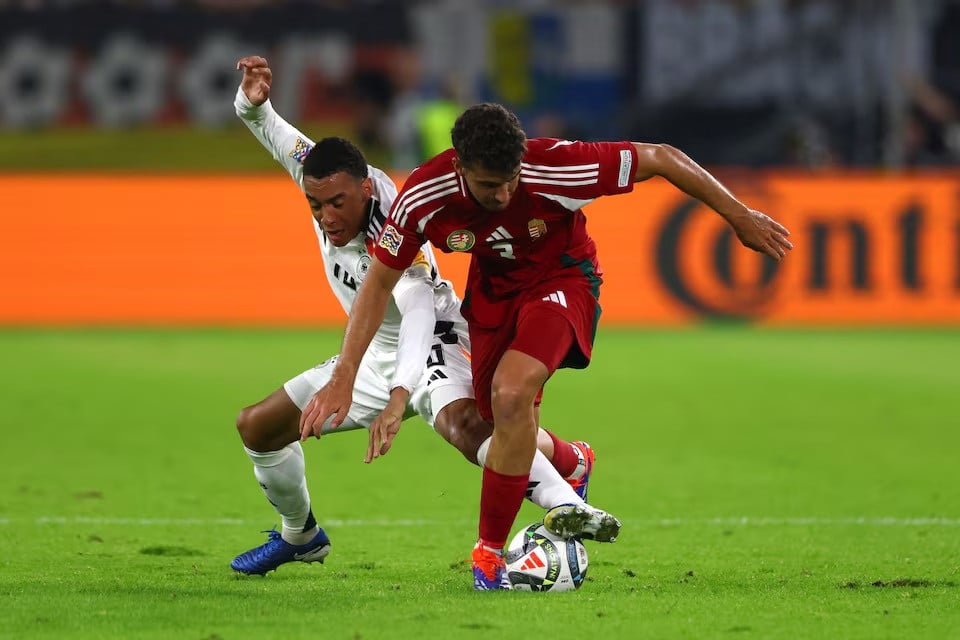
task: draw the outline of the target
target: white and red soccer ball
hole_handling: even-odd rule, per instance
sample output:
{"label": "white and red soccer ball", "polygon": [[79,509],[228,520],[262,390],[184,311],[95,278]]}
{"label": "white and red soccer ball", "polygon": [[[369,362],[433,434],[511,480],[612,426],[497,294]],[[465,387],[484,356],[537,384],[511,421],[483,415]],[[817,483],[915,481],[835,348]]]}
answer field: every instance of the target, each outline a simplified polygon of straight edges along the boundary
{"label": "white and red soccer ball", "polygon": [[588,565],[587,551],[578,539],[564,539],[548,531],[542,524],[538,522],[521,529],[510,542],[505,557],[508,576],[513,590],[522,591],[548,591],[555,592],[575,590],[581,586],[585,578]]}

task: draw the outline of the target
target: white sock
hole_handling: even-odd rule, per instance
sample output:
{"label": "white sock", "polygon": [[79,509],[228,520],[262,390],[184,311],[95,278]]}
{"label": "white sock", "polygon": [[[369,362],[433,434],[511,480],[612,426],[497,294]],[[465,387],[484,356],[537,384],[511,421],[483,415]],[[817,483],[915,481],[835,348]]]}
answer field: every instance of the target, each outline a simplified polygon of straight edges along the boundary
{"label": "white sock", "polygon": [[558,473],[556,469],[543,453],[537,450],[532,464],[527,492],[527,496],[532,502],[545,509],[549,509],[562,504],[584,504],[583,500],[579,497],[568,482]]}
{"label": "white sock", "polygon": [[244,447],[254,466],[254,473],[265,495],[282,519],[281,538],[292,544],[305,544],[313,538],[317,531],[317,526],[312,514],[309,494],[306,483],[304,458],[302,448],[299,442],[294,442],[277,451],[265,452],[257,452]]}
{"label": "white sock", "polygon": [[478,463],[481,468],[485,468],[485,464],[489,448],[492,440],[492,436],[488,436],[481,444],[477,449],[476,456]]}
{"label": "white sock", "polygon": [[[568,482],[560,476],[556,469],[543,453],[538,449],[535,453],[531,468],[526,497],[534,503],[547,510],[562,504],[584,504],[583,500],[579,497]],[[480,466],[484,467],[491,439],[489,436],[477,449],[477,458]]]}

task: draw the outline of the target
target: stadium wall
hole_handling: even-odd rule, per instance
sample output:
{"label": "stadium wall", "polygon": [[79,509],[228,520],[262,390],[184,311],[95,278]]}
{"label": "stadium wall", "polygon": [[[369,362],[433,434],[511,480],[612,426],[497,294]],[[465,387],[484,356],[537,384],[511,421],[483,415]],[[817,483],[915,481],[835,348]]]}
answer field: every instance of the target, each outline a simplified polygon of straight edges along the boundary
{"label": "stadium wall", "polygon": [[[725,180],[745,201],[783,221],[793,231],[794,252],[780,265],[737,247],[734,237],[716,215],[659,179],[639,186],[632,195],[598,200],[586,209],[592,234],[598,242],[605,282],[601,295],[605,325],[679,325],[706,319],[743,320],[765,325],[882,324],[946,325],[960,322],[960,196],[957,173],[894,177],[871,174],[798,175],[781,173],[725,175]],[[0,238],[0,324],[7,326],[136,325],[285,326],[340,325],[345,317],[326,287],[306,204],[287,178],[272,176],[206,176],[0,175],[3,231]],[[458,255],[440,255],[442,269],[462,293],[468,259]]]}

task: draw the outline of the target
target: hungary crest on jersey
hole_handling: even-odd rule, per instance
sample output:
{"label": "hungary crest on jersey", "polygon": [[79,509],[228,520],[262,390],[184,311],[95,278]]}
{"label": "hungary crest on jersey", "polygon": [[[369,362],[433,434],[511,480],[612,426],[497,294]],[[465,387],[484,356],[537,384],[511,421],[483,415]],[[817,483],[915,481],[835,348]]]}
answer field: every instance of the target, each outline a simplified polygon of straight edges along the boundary
{"label": "hungary crest on jersey", "polygon": [[528,232],[532,239],[537,239],[545,235],[547,228],[543,219],[535,218],[528,221]]}
{"label": "hungary crest on jersey", "polygon": [[451,233],[450,233],[447,239],[447,245],[451,250],[461,252],[469,251],[475,244],[475,237],[473,233],[468,230],[457,230]]}

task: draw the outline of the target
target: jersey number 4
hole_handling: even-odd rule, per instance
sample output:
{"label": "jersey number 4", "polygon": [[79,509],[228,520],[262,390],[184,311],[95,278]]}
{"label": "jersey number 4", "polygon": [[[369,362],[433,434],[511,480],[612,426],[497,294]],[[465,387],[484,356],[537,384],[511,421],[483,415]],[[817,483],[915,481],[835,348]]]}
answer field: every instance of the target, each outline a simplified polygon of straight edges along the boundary
{"label": "jersey number 4", "polygon": [[357,290],[356,280],[344,269],[338,264],[334,263],[333,273],[335,278],[342,281],[344,285],[355,291]]}

